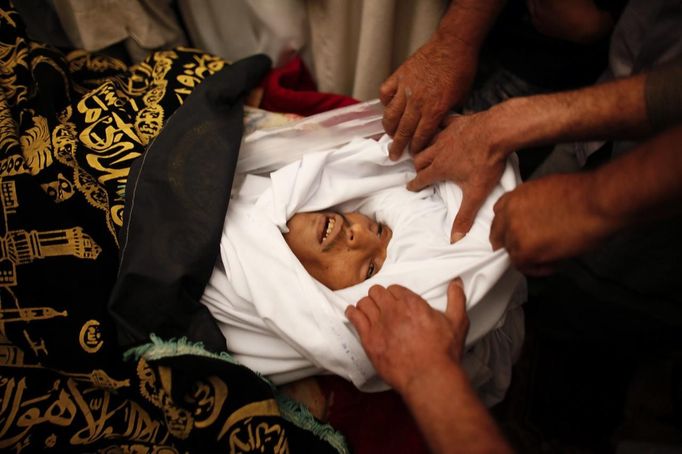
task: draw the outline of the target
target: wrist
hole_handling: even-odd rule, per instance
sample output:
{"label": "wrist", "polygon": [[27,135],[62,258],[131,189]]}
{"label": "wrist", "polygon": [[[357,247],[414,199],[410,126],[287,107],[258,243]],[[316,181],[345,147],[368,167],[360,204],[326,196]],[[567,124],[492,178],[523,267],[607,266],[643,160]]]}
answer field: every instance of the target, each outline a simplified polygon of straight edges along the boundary
{"label": "wrist", "polygon": [[460,52],[464,52],[476,58],[489,31],[503,5],[504,0],[453,0],[448,10],[441,20],[434,36],[435,40],[448,44]]}
{"label": "wrist", "polygon": [[407,401],[418,399],[422,392],[431,388],[431,385],[441,380],[448,380],[448,378],[459,371],[464,374],[459,365],[450,356],[446,356],[436,361],[431,361],[427,367],[419,367],[415,365],[414,373],[410,375],[401,383],[396,386],[395,390]]}
{"label": "wrist", "polygon": [[529,119],[524,114],[524,104],[515,98],[513,98],[495,105],[488,110],[481,112],[482,120],[485,124],[485,130],[489,132],[487,139],[489,142],[490,148],[499,158],[504,159],[510,154],[529,145],[529,135],[526,131],[529,129],[526,125]]}
{"label": "wrist", "polygon": [[630,214],[627,209],[629,203],[624,203],[622,191],[613,186],[613,179],[608,173],[608,168],[602,168],[580,174],[581,179],[580,186],[584,188],[583,194],[589,211],[595,220],[596,227],[595,228],[600,236],[605,237],[624,227],[628,224],[628,219]]}

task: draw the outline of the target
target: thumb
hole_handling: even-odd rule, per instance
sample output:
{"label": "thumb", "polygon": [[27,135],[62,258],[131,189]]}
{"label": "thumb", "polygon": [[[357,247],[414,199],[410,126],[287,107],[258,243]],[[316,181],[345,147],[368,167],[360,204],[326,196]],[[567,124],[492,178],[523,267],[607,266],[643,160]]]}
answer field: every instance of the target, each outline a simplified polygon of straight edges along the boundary
{"label": "thumb", "polygon": [[472,226],[479,210],[485,199],[486,198],[476,195],[470,195],[466,190],[463,194],[462,202],[453,223],[451,231],[451,243],[454,243],[460,240],[468,233]]}
{"label": "thumb", "polygon": [[[464,292],[462,280],[458,277],[450,282],[447,292],[447,305],[445,313],[446,317],[457,330],[461,329],[468,330],[468,320],[466,312],[466,300]],[[463,339],[466,336],[462,336]]]}

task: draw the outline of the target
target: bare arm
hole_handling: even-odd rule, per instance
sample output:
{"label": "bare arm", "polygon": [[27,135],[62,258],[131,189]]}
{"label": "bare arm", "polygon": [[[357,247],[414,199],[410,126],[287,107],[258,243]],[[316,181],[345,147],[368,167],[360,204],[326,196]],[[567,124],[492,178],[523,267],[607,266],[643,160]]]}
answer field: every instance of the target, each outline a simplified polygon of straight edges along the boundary
{"label": "bare arm", "polygon": [[505,0],[453,0],[432,37],[394,72],[380,87],[380,98],[385,107],[383,123],[386,132],[394,138],[390,153],[392,159],[397,159],[409,143],[412,152],[416,153],[426,146],[436,131],[448,109],[461,103],[469,90],[476,72],[480,47],[503,5]]}
{"label": "bare arm", "polygon": [[439,368],[430,369],[413,382],[409,388],[400,392],[411,411],[434,453],[512,453],[511,449],[503,438],[494,422],[472,388],[464,371],[457,364],[450,362]]}
{"label": "bare arm", "polygon": [[514,264],[526,274],[546,274],[552,271],[557,261],[578,255],[596,247],[606,238],[624,228],[645,222],[651,222],[682,213],[682,154],[679,147],[682,142],[682,124],[644,143],[631,152],[591,172],[566,175],[553,175],[526,183],[500,198],[496,205],[490,238],[494,248],[506,247]]}
{"label": "bare arm", "polygon": [[638,75],[577,90],[522,98],[514,98],[491,109],[493,119],[496,123],[496,139],[501,145],[499,150],[504,157],[513,151],[522,148],[565,141],[622,138],[640,138],[652,131],[648,120],[645,93],[646,75]]}
{"label": "bare arm", "polygon": [[418,175],[407,185],[410,190],[418,190],[437,181],[452,180],[462,188],[464,195],[463,201],[453,224],[451,240],[456,241],[469,231],[479,209],[502,174],[507,156],[517,149],[562,141],[620,137],[640,137],[652,131],[648,120],[645,96],[645,74],[573,91],[511,99],[480,113],[451,118],[447,127],[438,137],[435,143],[413,159]]}
{"label": "bare arm", "polygon": [[400,286],[391,286],[387,289],[377,286],[371,288],[368,296],[359,301],[356,307],[350,306],[345,313],[358,331],[363,346],[381,377],[402,396],[412,413],[431,449],[436,453],[462,452],[473,453],[506,453],[511,451],[485,408],[478,399],[459,363],[468,326],[461,280],[450,284],[448,291],[448,305],[445,314],[435,311],[421,297]]}

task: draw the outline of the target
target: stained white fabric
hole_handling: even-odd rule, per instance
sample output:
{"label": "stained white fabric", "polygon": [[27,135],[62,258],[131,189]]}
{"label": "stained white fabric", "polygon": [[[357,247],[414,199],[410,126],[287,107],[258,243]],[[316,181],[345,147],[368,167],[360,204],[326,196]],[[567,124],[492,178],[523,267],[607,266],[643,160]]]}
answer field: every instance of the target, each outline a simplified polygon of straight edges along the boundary
{"label": "stained white fabric", "polygon": [[[283,383],[321,372],[329,372],[345,377],[362,390],[380,390],[386,387],[378,378],[344,312],[347,305],[356,303],[373,284],[401,284],[421,295],[436,309],[445,310],[447,283],[458,275],[463,279],[471,325],[467,342],[469,350],[465,364],[476,386],[485,388],[488,404],[501,399],[508,385],[512,363],[522,343],[523,325],[517,306],[525,296],[522,276],[512,270],[505,251],[492,252],[488,238],[494,200],[518,183],[518,173],[512,163],[508,164],[500,183],[482,208],[469,234],[455,245],[449,243],[450,228],[461,199],[461,191],[453,183],[443,183],[417,193],[406,191],[405,184],[415,175],[412,163],[406,158],[396,164],[388,159],[387,147],[391,140],[385,137],[380,141],[359,138],[339,149],[311,153],[271,174],[269,178],[250,175],[233,191],[221,241],[220,258],[202,300],[215,316],[227,340],[227,348],[240,362],[269,377],[276,383]],[[365,282],[343,290],[331,291],[311,277],[288,247],[282,236],[287,220],[296,213],[323,210],[332,207],[342,212],[359,211],[387,225],[394,231],[381,272]]]}

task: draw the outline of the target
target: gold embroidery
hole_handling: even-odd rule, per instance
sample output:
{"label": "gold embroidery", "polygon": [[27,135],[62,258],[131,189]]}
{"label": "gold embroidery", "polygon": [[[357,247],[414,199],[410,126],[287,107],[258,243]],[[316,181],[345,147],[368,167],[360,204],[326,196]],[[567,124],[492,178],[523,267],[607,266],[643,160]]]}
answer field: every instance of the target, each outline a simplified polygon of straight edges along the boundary
{"label": "gold embroidery", "polygon": [[[32,388],[28,387],[25,378],[0,376],[0,450],[31,439],[30,434],[37,425],[48,424],[60,427],[69,427],[72,434],[68,441],[71,445],[87,445],[104,439],[121,438],[131,443],[148,443],[162,448],[168,436],[159,422],[152,419],[146,411],[133,401],[120,399],[114,401],[116,395],[102,388],[92,387],[80,388],[74,378],[56,379],[50,390],[42,394],[28,395]],[[45,440],[46,444],[56,444],[56,437],[51,435]],[[81,373],[83,382],[92,381],[91,377]],[[97,380],[101,380],[103,371],[95,370],[92,375],[101,374]]]}
{"label": "gold embroidery", "polygon": [[23,156],[31,174],[35,175],[52,164],[52,153],[49,130],[46,118],[42,116],[33,116],[34,126],[28,129],[20,138]]}
{"label": "gold embroidery", "polygon": [[0,43],[0,60],[5,65],[0,69],[0,73],[5,74],[10,74],[16,71],[16,66],[22,66],[28,70],[28,48],[23,44],[24,40],[20,37],[16,37],[14,43]]}
{"label": "gold embroidery", "polygon": [[44,446],[47,448],[53,448],[56,444],[57,438],[56,434],[53,433],[45,439]]}
{"label": "gold embroidery", "polygon": [[77,381],[87,383],[97,388],[108,390],[117,390],[117,389],[130,386],[130,379],[120,380],[116,380],[112,378],[102,369],[94,369],[91,373],[87,374],[83,373],[71,373],[63,371],[58,371],[63,375],[70,377]]}
{"label": "gold embroidery", "polygon": [[188,411],[182,408],[176,406],[171,397],[171,371],[166,367],[158,367],[158,378],[154,371],[142,357],[138,362],[137,368],[137,372],[140,383],[140,392],[142,396],[148,400],[155,406],[163,411],[167,429],[174,437],[181,439],[187,439],[194,425],[194,419]]}
{"label": "gold embroidery", "polygon": [[48,319],[60,316],[67,317],[69,312],[65,311],[59,312],[49,307],[31,307],[29,308],[4,308],[0,309],[0,319],[2,324],[9,322],[16,322],[20,321],[24,322]]}
{"label": "gold embroidery", "polygon": [[[109,208],[108,198],[104,193],[100,204],[103,209],[106,204],[109,219],[120,227],[122,223],[120,212],[124,203],[125,189],[130,166],[134,159],[142,155],[137,150],[143,145],[135,130],[135,126],[122,119],[118,108],[123,101],[115,95],[113,83],[109,83],[101,86],[84,97],[78,104],[78,111],[84,115],[86,121],[89,125],[80,132],[79,138],[93,153],[85,154],[86,161],[90,167],[98,172],[98,182],[109,187],[109,193],[115,194],[114,207]],[[81,169],[79,176],[84,174]],[[121,209],[115,206],[121,204]]]}
{"label": "gold embroidery", "polygon": [[[4,95],[0,90],[0,151],[7,152],[10,148],[20,145],[17,136],[17,129],[16,124]],[[0,67],[2,67],[1,63]]]}
{"label": "gold embroidery", "polygon": [[97,453],[102,454],[179,454],[178,450],[170,446],[156,446],[150,447],[145,445],[131,444],[123,444],[119,445],[114,445],[100,449]]}
{"label": "gold embroidery", "polygon": [[1,160],[0,161],[0,177],[14,176],[16,175],[28,173],[28,168],[25,164],[25,161],[22,156],[14,155]]}
{"label": "gold embroidery", "polygon": [[279,454],[284,454],[289,453],[288,441],[285,433],[282,427],[278,424],[271,425],[266,422],[254,423],[249,418],[244,428],[237,428],[230,433],[229,440],[230,453],[260,453],[266,450]]}
{"label": "gold embroidery", "polygon": [[28,55],[28,50],[22,38],[17,37],[14,43],[8,44],[0,43],[0,85],[4,91],[8,105],[12,107],[26,100],[28,93],[28,87],[25,85],[17,85],[17,77],[16,73],[17,67],[22,66],[28,69],[27,59]]}
{"label": "gold embroidery", "polygon": [[44,341],[41,337],[39,342],[41,343],[33,342],[26,330],[23,331],[24,336],[29,346],[32,350],[35,356],[38,356],[40,352],[45,355],[49,355]]}
{"label": "gold embroidery", "polygon": [[172,60],[178,57],[175,52],[159,52],[154,55],[155,66],[151,67],[147,64],[138,66],[135,71],[147,76],[152,75],[151,89],[148,82],[145,87],[146,93],[142,96],[142,100],[145,106],[137,112],[135,123],[135,129],[143,145],[147,145],[160,131],[164,121],[165,115],[164,110],[159,104],[165,95],[168,83],[166,79],[166,75],[172,66]]}
{"label": "gold embroidery", "polygon": [[160,105],[153,104],[142,109],[138,112],[135,122],[135,128],[143,144],[146,145],[160,132],[164,121],[164,112]]}
{"label": "gold embroidery", "polygon": [[87,233],[80,227],[73,228],[39,232],[34,230],[29,232],[22,230],[11,231],[5,236],[2,251],[1,259],[8,258],[17,265],[28,264],[37,259],[41,259],[52,256],[60,256],[71,255],[83,259],[95,260],[102,250]]}
{"label": "gold embroidery", "polygon": [[222,439],[225,434],[236,424],[241,421],[254,416],[279,416],[280,414],[276,401],[273,399],[268,399],[262,401],[250,403],[232,413],[224,424],[222,429],[218,436],[218,440]]}
{"label": "gold embroidery", "polygon": [[69,106],[60,116],[61,123],[54,128],[52,135],[52,140],[55,158],[61,163],[74,169],[74,182],[79,191],[83,194],[87,202],[94,207],[105,211],[107,227],[117,245],[118,241],[114,227],[111,213],[109,209],[109,201],[108,196],[104,188],[99,185],[91,175],[81,169],[75,157],[76,156],[77,144],[75,137],[75,125],[69,121],[72,111]]}
{"label": "gold embroidery", "polygon": [[153,69],[151,65],[146,61],[144,61],[129,68],[129,77],[114,77],[112,80],[125,94],[131,97],[140,97],[147,91],[151,82],[151,77]]}
{"label": "gold embroidery", "polygon": [[5,338],[0,338],[0,366],[7,367],[34,368],[41,367],[40,363],[27,363],[24,356],[24,352],[22,350]]}
{"label": "gold embroidery", "polygon": [[213,74],[223,68],[225,63],[222,59],[208,54],[196,54],[192,57],[194,61],[183,65],[183,73],[177,76],[177,80],[182,86],[174,90],[179,103],[182,104],[184,100],[193,90],[196,86],[208,76]]}
{"label": "gold embroidery", "polygon": [[12,27],[16,28],[16,24],[14,20],[9,16],[12,15],[17,15],[19,14],[15,11],[10,11],[0,10],[0,18],[4,19],[7,22],[10,27]]}
{"label": "gold embroidery", "polygon": [[41,184],[41,188],[58,203],[62,202],[72,197],[74,193],[74,189],[72,184],[62,173],[58,173],[56,181],[49,183]]}
{"label": "gold embroidery", "polygon": [[79,336],[79,341],[82,349],[90,354],[98,352],[103,345],[102,334],[99,327],[100,325],[99,321],[95,320],[89,320],[81,328]]}
{"label": "gold embroidery", "polygon": [[76,50],[69,53],[66,57],[69,63],[69,71],[73,73],[84,69],[91,72],[103,72],[109,70],[118,71],[122,72],[127,70],[125,63],[115,58],[99,54],[95,54],[82,50]]}
{"label": "gold embroidery", "polygon": [[228,395],[228,389],[224,381],[214,376],[208,377],[208,383],[204,382],[197,382],[193,393],[188,399],[188,403],[196,403],[196,408],[194,411],[195,425],[198,429],[208,427],[215,422],[221,411]]}
{"label": "gold embroidery", "polygon": [[33,262],[34,260],[54,256],[72,255],[84,259],[96,259],[101,251],[100,246],[79,226],[67,229],[44,231],[8,230],[8,215],[14,213],[19,204],[14,181],[5,181],[0,178],[0,203],[3,209],[5,234],[0,239],[0,286],[12,286],[17,285],[15,267]]}

